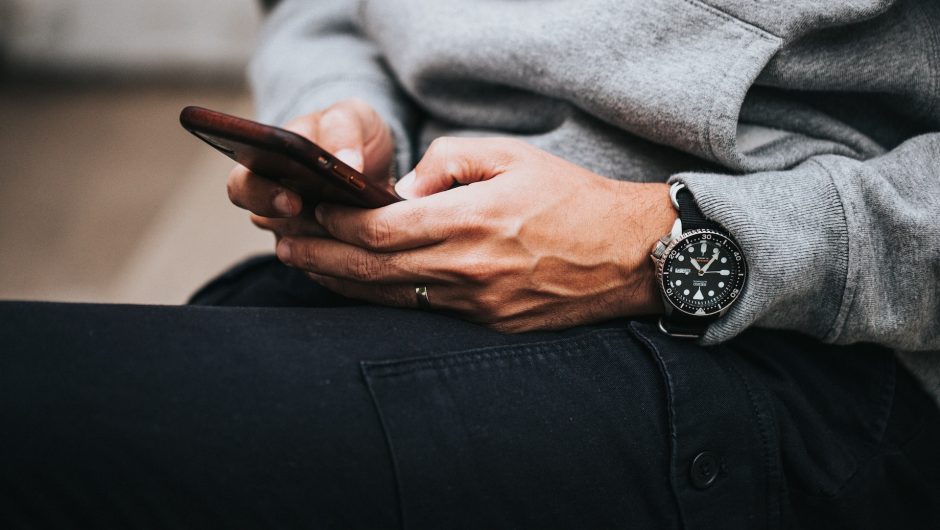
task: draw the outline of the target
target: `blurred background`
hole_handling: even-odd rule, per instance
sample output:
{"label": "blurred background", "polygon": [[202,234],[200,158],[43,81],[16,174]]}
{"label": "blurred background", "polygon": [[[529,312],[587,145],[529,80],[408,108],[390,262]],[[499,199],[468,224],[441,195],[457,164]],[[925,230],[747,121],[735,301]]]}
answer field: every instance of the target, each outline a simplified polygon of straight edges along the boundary
{"label": "blurred background", "polygon": [[178,126],[180,108],[192,103],[243,116],[253,115],[244,75],[262,15],[257,0],[160,0],[0,0],[0,299],[13,299],[178,304],[210,277],[240,258],[272,249],[272,238],[252,227],[245,213],[228,204],[224,184],[231,164]]}

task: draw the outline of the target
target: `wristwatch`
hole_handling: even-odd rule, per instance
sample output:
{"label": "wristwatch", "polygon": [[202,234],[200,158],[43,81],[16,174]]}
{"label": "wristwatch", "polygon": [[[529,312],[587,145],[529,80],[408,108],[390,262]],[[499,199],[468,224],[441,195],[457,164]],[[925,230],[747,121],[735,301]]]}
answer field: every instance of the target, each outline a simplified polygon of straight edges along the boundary
{"label": "wristwatch", "polygon": [[656,268],[656,277],[663,299],[665,313],[659,320],[660,330],[668,335],[685,338],[700,338],[708,325],[720,318],[739,297],[747,279],[747,263],[739,245],[719,224],[706,218],[698,208],[691,193],[680,183],[674,183],[670,189],[670,198],[679,215],[670,233],[665,235],[655,244],[651,256]]}

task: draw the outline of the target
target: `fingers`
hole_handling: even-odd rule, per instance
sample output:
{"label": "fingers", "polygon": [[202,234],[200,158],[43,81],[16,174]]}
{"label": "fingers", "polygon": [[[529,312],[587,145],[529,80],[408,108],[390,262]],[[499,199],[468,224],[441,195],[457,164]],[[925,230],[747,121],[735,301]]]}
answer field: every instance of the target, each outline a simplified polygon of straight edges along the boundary
{"label": "fingers", "polygon": [[337,239],[368,250],[386,252],[414,249],[443,241],[455,226],[432,215],[428,215],[424,206],[412,201],[395,203],[379,209],[365,209],[322,203],[315,210],[316,219],[326,232]]}
{"label": "fingers", "polygon": [[414,285],[404,284],[378,285],[352,281],[314,274],[309,274],[310,277],[324,287],[336,293],[349,298],[386,306],[408,308],[418,308]]}
{"label": "fingers", "polygon": [[306,212],[298,216],[289,218],[271,218],[254,215],[251,216],[251,222],[259,228],[273,232],[279,237],[330,237],[330,235],[310,214],[309,216]]}
{"label": "fingers", "polygon": [[455,185],[472,183],[492,178],[506,171],[523,150],[531,149],[529,145],[517,140],[502,138],[471,138],[441,137],[432,142],[424,156],[413,171],[401,179],[396,185],[396,193],[405,198],[417,198],[448,190]]}
{"label": "fingers", "polygon": [[418,302],[416,288],[419,284],[426,288],[428,302],[430,303],[430,309],[436,312],[449,312],[460,311],[463,299],[453,287],[440,284],[427,284],[401,283],[380,285],[358,282],[310,273],[309,277],[321,285],[332,291],[345,297],[380,305],[414,309],[418,308],[425,309]]}
{"label": "fingers", "polygon": [[241,165],[237,165],[230,173],[227,184],[227,189],[229,198],[233,204],[259,215],[267,217],[291,217],[296,215],[302,210],[302,202],[299,195],[267,179],[257,176]]}
{"label": "fingers", "polygon": [[276,249],[277,256],[283,263],[312,273],[366,283],[389,283],[412,282],[416,280],[433,281],[437,279],[410,253],[381,253],[373,252],[336,240],[321,238],[307,238],[281,237]]}

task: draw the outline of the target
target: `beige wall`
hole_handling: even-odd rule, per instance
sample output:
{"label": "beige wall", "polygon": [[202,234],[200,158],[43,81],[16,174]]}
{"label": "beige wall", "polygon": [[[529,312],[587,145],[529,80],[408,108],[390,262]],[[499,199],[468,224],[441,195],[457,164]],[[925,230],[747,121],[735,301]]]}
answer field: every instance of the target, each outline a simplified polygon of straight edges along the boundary
{"label": "beige wall", "polygon": [[207,68],[232,71],[242,69],[252,48],[260,12],[254,0],[0,0],[0,16],[6,19],[1,26],[13,63],[79,69],[88,67],[144,71],[162,68],[173,70],[189,69],[196,71]]}

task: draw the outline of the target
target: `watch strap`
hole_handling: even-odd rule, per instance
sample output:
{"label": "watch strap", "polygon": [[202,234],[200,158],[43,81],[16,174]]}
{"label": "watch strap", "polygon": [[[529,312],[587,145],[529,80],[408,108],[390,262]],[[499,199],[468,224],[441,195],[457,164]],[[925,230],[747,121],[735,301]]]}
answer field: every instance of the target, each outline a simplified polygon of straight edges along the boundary
{"label": "watch strap", "polygon": [[723,231],[719,224],[706,218],[695,202],[694,198],[691,193],[687,188],[683,187],[676,192],[676,199],[679,209],[679,216],[682,222],[682,228],[683,232],[691,230],[702,229],[706,228],[721,231]]}
{"label": "watch strap", "polygon": [[671,315],[664,316],[659,319],[659,325],[662,331],[671,336],[682,338],[699,338],[703,336],[708,326],[718,318],[715,316],[692,316],[674,311]]}

